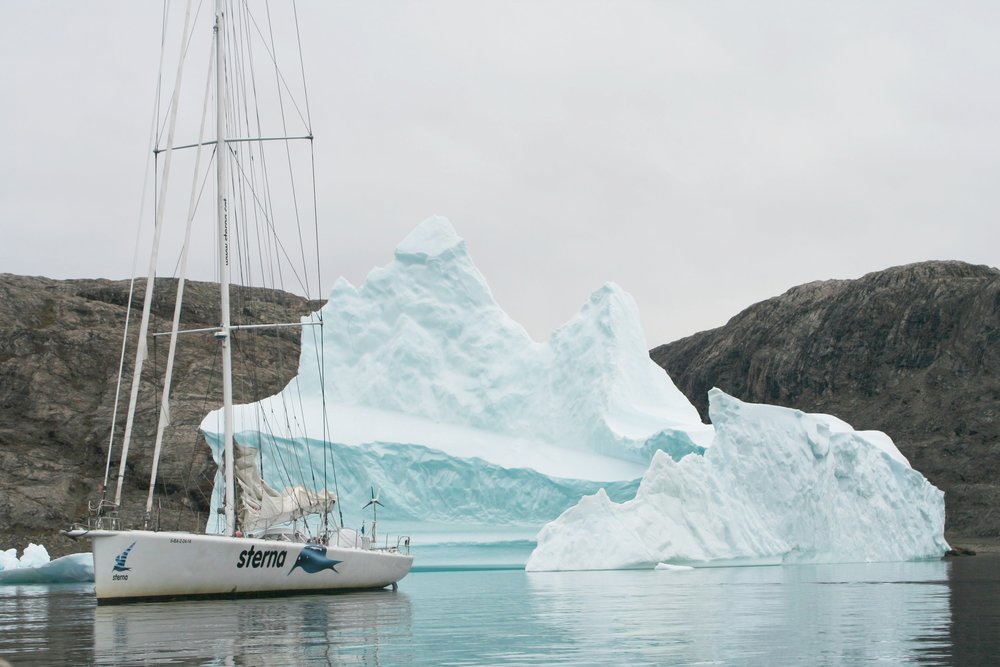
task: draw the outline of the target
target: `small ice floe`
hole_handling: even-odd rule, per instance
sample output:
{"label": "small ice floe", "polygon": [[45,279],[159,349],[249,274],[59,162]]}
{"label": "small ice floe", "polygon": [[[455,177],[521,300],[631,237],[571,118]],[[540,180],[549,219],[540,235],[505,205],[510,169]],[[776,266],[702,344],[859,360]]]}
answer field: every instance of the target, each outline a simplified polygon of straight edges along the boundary
{"label": "small ice floe", "polygon": [[91,553],[78,553],[51,560],[45,546],[30,544],[24,550],[21,557],[17,558],[17,550],[12,548],[0,552],[0,585],[70,583],[94,581],[93,558]]}
{"label": "small ice floe", "polygon": [[669,564],[669,563],[660,562],[655,566],[654,570],[665,571],[687,571],[695,569],[690,566]]}

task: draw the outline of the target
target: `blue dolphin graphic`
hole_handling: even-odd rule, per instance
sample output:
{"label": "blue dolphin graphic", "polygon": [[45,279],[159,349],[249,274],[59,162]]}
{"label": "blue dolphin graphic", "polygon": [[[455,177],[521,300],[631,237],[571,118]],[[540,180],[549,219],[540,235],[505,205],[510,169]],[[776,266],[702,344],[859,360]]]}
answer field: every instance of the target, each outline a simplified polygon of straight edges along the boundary
{"label": "blue dolphin graphic", "polygon": [[316,573],[324,569],[328,569],[338,572],[335,566],[343,561],[333,560],[326,557],[326,549],[319,545],[307,545],[301,551],[292,567],[289,571],[289,575],[298,567],[310,574]]}
{"label": "blue dolphin graphic", "polygon": [[136,543],[133,542],[115,558],[115,564],[113,567],[113,571],[122,572],[130,570],[132,568],[126,567],[126,560],[130,552]]}

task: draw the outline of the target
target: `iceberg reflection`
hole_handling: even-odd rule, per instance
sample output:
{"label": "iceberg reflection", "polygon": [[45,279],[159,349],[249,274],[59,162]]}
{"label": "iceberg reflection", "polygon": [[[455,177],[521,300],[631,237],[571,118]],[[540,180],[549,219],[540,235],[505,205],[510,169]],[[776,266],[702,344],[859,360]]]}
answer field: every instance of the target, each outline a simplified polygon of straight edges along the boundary
{"label": "iceberg reflection", "polygon": [[883,659],[895,664],[922,659],[940,660],[949,655],[951,616],[947,563],[940,561],[868,564],[830,564],[766,567],[705,568],[688,571],[645,571],[528,573],[534,617],[554,636],[562,637],[567,659],[623,664],[656,662],[665,664],[723,661],[754,664],[859,664]]}

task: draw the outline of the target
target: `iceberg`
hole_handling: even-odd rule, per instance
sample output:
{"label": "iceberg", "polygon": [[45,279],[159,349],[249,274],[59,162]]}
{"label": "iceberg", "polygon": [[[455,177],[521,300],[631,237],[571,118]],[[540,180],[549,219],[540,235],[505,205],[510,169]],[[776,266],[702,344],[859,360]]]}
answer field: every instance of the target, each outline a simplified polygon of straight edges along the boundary
{"label": "iceberg", "polygon": [[[461,239],[446,218],[433,217],[420,224],[398,245],[391,263],[371,271],[359,288],[339,278],[322,309],[304,318],[303,332],[298,374],[279,394],[235,408],[236,442],[259,453],[261,480],[273,489],[330,489],[338,493],[347,528],[364,529],[363,506],[378,488],[383,535],[405,527],[416,545],[433,545],[432,552],[469,551],[490,544],[492,562],[512,553],[526,554],[537,532],[537,544],[527,561],[528,570],[670,568],[704,564],[906,560],[939,556],[945,551],[943,494],[915,471],[883,432],[857,431],[836,417],[741,402],[715,389],[710,394],[712,425],[702,424],[694,407],[650,358],[634,300],[613,282],[595,289],[575,317],[538,343],[499,306]],[[222,455],[221,410],[208,414],[200,425],[218,462]],[[222,479],[216,478],[212,509],[221,507]]]}
{"label": "iceberg", "polygon": [[[538,343],[500,307],[449,220],[434,216],[417,226],[397,247],[392,262],[371,272],[359,288],[341,278],[335,283],[323,308],[303,320],[324,325],[303,327],[299,373],[281,393],[235,409],[236,443],[260,450],[262,479],[274,489],[327,486],[341,495],[341,508],[355,512],[357,526],[371,486],[377,488],[385,508],[378,511],[383,529],[402,519],[415,530],[451,534],[441,526],[526,527],[519,536],[504,532],[503,540],[530,538],[539,527],[585,496],[603,488],[612,499],[632,499],[639,481],[658,451],[672,460],[703,453],[713,438],[712,427],[701,423],[695,408],[651,359],[633,298],[612,282],[595,290],[574,318]],[[218,462],[221,456],[222,415],[216,410],[200,424]],[[220,507],[222,483],[217,477],[212,509]]]}
{"label": "iceberg", "polygon": [[17,557],[16,549],[11,548],[0,552],[0,585],[43,584],[89,582],[94,580],[92,553],[71,554],[51,561],[45,546],[30,544],[24,550],[21,558]]}
{"label": "iceberg", "polygon": [[715,440],[702,456],[692,455],[677,461],[657,453],[633,500],[617,503],[602,490],[587,497],[542,528],[526,567],[528,571],[660,568],[665,565],[756,563],[897,561],[941,557],[949,547],[944,539],[944,501],[942,493],[912,467],[883,432],[857,431],[835,417],[773,406],[744,403],[715,388],[709,394],[711,420],[715,427]]}

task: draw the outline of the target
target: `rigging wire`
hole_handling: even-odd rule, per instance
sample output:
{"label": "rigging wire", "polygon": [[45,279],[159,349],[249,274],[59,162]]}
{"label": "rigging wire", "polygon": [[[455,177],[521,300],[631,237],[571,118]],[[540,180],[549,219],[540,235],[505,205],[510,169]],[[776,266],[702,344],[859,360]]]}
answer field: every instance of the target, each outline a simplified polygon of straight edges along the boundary
{"label": "rigging wire", "polygon": [[[336,468],[336,462],[332,454],[332,435],[329,420],[326,392],[325,333],[322,306],[316,313],[320,322],[318,337],[319,341],[319,357],[316,361],[318,369],[321,396],[323,441],[324,445],[324,486],[328,487],[327,470],[328,460],[334,483],[335,494],[340,497]],[[310,124],[309,136],[310,164],[310,178],[313,214],[314,241],[316,256],[317,299],[321,298],[323,288],[322,275],[322,264],[320,256],[320,247],[315,159],[315,147]],[[339,503],[338,510],[340,525],[344,525],[342,509],[343,505]],[[313,337],[315,350],[317,334],[314,328],[310,333]],[[296,34],[299,38],[298,21],[296,10]],[[300,63],[302,63],[301,40],[299,46]],[[303,86],[305,91],[304,66],[303,62]],[[306,95],[306,105],[308,114],[308,99]]]}
{"label": "rigging wire", "polygon": [[[291,264],[293,260],[278,235],[273,220],[268,216],[264,216],[265,223],[271,234],[276,248],[280,250],[283,257]],[[249,182],[250,175],[246,173],[243,165],[235,153],[230,149],[236,167],[241,176]],[[304,278],[300,276],[298,271],[292,265],[291,272],[302,289],[308,294],[308,285]],[[250,192],[255,204],[260,208],[261,212],[267,211],[267,203],[258,198],[257,193],[251,189]]]}
{"label": "rigging wire", "polygon": [[165,371],[159,417],[156,432],[145,515],[147,521],[152,508],[154,491],[165,427],[170,423],[169,402],[173,370],[187,270],[188,250],[190,245],[191,231],[199,196],[198,181],[208,109],[209,92],[213,73],[211,57],[206,70],[205,92],[198,137],[198,144],[192,177],[190,198],[186,218],[184,241],[181,250],[179,271],[168,352],[167,365]]}
{"label": "rigging wire", "polygon": [[[275,276],[281,281],[281,270],[275,272],[272,257],[282,255],[291,260],[280,239],[274,220],[273,199],[270,195],[271,180],[268,175],[266,154],[262,142],[247,142],[239,147],[228,145],[228,153],[237,167],[231,171],[231,187],[238,195],[234,215],[246,227],[250,220],[255,221],[261,279],[274,290]],[[227,124],[232,128],[239,128],[249,134],[252,123],[262,135],[256,68],[247,43],[250,39],[249,23],[254,22],[246,3],[242,3],[241,10],[233,13],[232,27],[227,36],[232,40],[234,57],[227,66],[228,79],[239,92],[229,97]],[[241,280],[246,284],[253,284],[251,238],[253,234],[239,231],[241,226],[237,224],[235,228],[240,235],[236,244]],[[278,476],[289,476],[288,463],[294,463],[300,479],[305,479],[307,472],[302,469],[302,461],[296,454],[293,461],[286,461],[272,439],[266,441],[274,451],[279,464]],[[251,391],[260,399],[259,382],[256,365],[247,364]],[[236,339],[242,357],[253,351],[253,338],[241,341],[248,332],[243,332]],[[306,440],[304,449],[315,489],[315,467],[312,462],[307,433],[303,432]],[[286,156],[289,162],[289,179],[294,190],[294,175],[290,162],[290,150],[286,143]],[[288,415],[295,413],[286,406],[286,427],[290,437],[294,435]],[[251,292],[241,291],[242,304],[249,306],[253,296]],[[296,215],[300,239],[300,252],[304,258],[300,216]],[[293,270],[303,290],[308,294],[308,279],[304,280]],[[264,411],[258,411],[257,424],[270,421]],[[279,86],[283,80],[279,72],[275,79]],[[277,66],[271,45],[272,62]],[[287,122],[282,126],[287,137]],[[264,254],[268,256],[267,265],[263,262]],[[304,413],[300,428],[305,426]],[[237,29],[236,24],[242,24],[243,30]],[[299,202],[293,197],[297,209]]]}
{"label": "rigging wire", "polygon": [[[250,13],[250,18],[262,41],[263,46],[271,59],[280,83],[279,88],[279,95],[282,84],[285,90],[289,93],[291,101],[300,119],[308,127],[310,127],[300,108],[296,102],[291,90],[280,70],[277,66],[276,56],[268,46],[268,41],[264,36],[258,24]],[[269,3],[265,3],[269,20],[269,33],[270,31],[270,20]],[[273,49],[273,32],[271,35],[271,44]]]}
{"label": "rigging wire", "polygon": [[[311,188],[312,192],[314,239],[316,258],[317,289],[316,298],[320,299],[323,292],[322,269],[320,249],[315,159],[315,150],[311,119],[311,114],[297,7],[297,2],[293,0],[292,4],[303,94],[306,111],[306,120],[309,138]],[[334,482],[335,492],[339,499],[339,485],[337,481],[336,464],[331,452],[332,442],[326,398],[325,334],[322,307],[317,312],[320,321],[319,332],[319,356],[318,363],[322,410],[322,425],[324,449],[324,486],[328,488],[327,471],[327,461],[328,457]],[[343,523],[342,504],[337,503],[341,526]],[[311,333],[315,344],[317,334],[314,329]],[[324,523],[329,520],[325,516]]]}
{"label": "rigging wire", "polygon": [[[252,95],[254,102],[253,106],[254,112],[253,119],[256,130],[256,136],[264,136],[263,127],[261,122],[260,109],[253,54],[253,50],[250,46],[252,38],[249,32],[249,21],[244,20],[242,24],[241,39],[245,44],[247,55],[246,66],[249,71],[249,85],[244,84],[247,96]],[[273,271],[273,265],[268,260],[268,267],[265,267],[265,258],[270,259],[269,253],[262,250],[265,244],[266,235],[262,236],[260,213],[255,207],[253,211],[254,227],[258,246],[261,250],[257,255],[262,283],[273,289],[274,285],[273,275],[269,275],[269,270]],[[267,174],[266,155],[262,142],[258,143],[261,188],[265,190],[264,197],[266,202],[271,202],[269,194],[269,179]],[[257,161],[250,161],[250,175],[253,182],[257,182]],[[251,136],[251,120],[248,108],[246,114],[245,124],[247,128],[247,135]],[[273,205],[272,210],[264,214],[269,217],[273,216]],[[248,12],[249,8],[243,3],[244,12]]]}
{"label": "rigging wire", "polygon": [[310,137],[312,134],[311,114],[309,103],[308,88],[306,83],[305,68],[302,50],[302,44],[297,9],[297,2],[293,0],[292,4],[296,35],[296,41],[298,50],[300,65],[300,72],[302,83],[304,102],[306,109],[306,123]]}
{"label": "rigging wire", "polygon": [[[166,38],[168,18],[169,13],[168,8],[171,0],[164,0],[164,10],[162,18],[160,64],[161,63],[158,76],[157,119],[157,137],[156,146],[158,147],[166,129],[167,118],[163,118],[162,124],[160,123],[159,113],[162,100],[159,96],[159,88],[162,83],[162,65],[166,44]],[[180,59],[183,60],[187,58],[188,52],[195,35],[195,31],[193,29],[182,41]],[[191,20],[191,25],[197,25],[198,18],[205,0],[199,0],[198,4],[195,10],[194,16]]]}
{"label": "rigging wire", "polygon": [[[133,250],[133,256],[126,307],[125,321],[113,407],[102,493],[102,503],[106,499],[117,420],[124,369],[135,284],[137,279],[139,248],[141,238],[151,171],[154,173],[154,201],[156,184],[155,169],[150,170],[150,161],[155,162],[157,155],[153,150],[157,144],[157,130],[162,87],[162,74],[166,36],[166,26],[169,9],[168,1],[164,0],[162,8],[161,41],[157,81],[154,90],[153,110],[147,146],[147,154],[144,172],[142,191]],[[101,509],[99,504],[98,509],[99,514]]]}
{"label": "rigging wire", "polygon": [[[298,195],[292,162],[290,142],[286,140],[284,143],[297,233],[304,277],[302,281],[304,292],[308,297],[309,291],[308,285],[309,280],[302,227]],[[282,129],[284,136],[288,136],[288,125],[285,110],[285,96],[282,92],[282,84],[284,80],[278,65],[277,52],[274,39],[273,22],[271,18],[269,3],[265,3],[268,33],[270,47],[268,51],[274,67],[276,85]],[[311,448],[307,446],[306,450],[313,488],[316,488],[315,466],[312,460]],[[297,378],[295,384],[300,409],[302,409],[301,384]],[[326,481],[326,453],[324,445],[324,489],[328,488]],[[299,115],[300,119],[304,120],[293,97],[289,89],[289,96]],[[308,433],[304,431],[308,422],[303,415],[303,420],[302,424],[305,437],[308,443]],[[324,511],[324,525],[327,521],[327,513]],[[255,27],[260,28],[254,20]],[[265,41],[265,49],[269,43]]]}
{"label": "rigging wire", "polygon": [[[141,378],[142,364],[146,354],[146,340],[155,279],[157,252],[162,228],[164,200],[172,150],[165,156],[163,176],[164,183],[159,192],[153,236],[153,244],[147,278],[142,318],[140,324],[132,384],[121,457],[117,476],[118,480],[114,504],[120,507],[128,452]],[[179,59],[171,102],[169,128],[167,139],[168,150],[173,146],[173,137],[178,113],[180,87],[182,80],[184,60]],[[188,0],[185,12],[184,34],[188,34],[191,4]]]}
{"label": "rigging wire", "polygon": [[[269,5],[267,11],[267,39],[245,0],[231,5],[233,20],[224,22],[227,28],[225,38],[230,40],[233,46],[222,73],[229,88],[238,91],[226,100],[226,125],[232,134],[242,133],[263,136],[264,124],[261,113],[264,87],[258,87],[258,75],[263,82],[265,68],[257,69],[254,58],[254,31],[260,39],[274,69],[274,82],[285,147],[285,160],[294,214],[280,220],[284,226],[293,219],[298,238],[300,269],[279,236],[278,213],[275,209],[272,186],[275,182],[263,141],[250,141],[221,145],[228,150],[220,151],[217,143],[213,149],[213,159],[231,159],[237,168],[229,171],[229,186],[234,198],[232,210],[237,272],[243,285],[253,285],[258,280],[271,289],[284,289],[284,263],[292,267],[290,274],[310,299],[311,272],[306,256],[303,209],[293,165],[291,144],[287,138],[290,114],[286,115],[286,106],[293,108],[298,117],[307,127],[310,144],[309,162],[311,174],[307,187],[311,187],[313,235],[316,243],[316,290],[322,294],[315,159],[309,103],[297,10],[294,4],[295,29],[302,80],[302,90],[305,114],[278,65],[277,50]],[[257,444],[262,455],[265,445],[270,447],[275,467],[273,471],[277,478],[286,478],[291,486],[293,469],[297,469],[298,479],[304,482],[310,476],[313,488],[317,488],[317,468],[313,461],[313,446],[308,431],[311,422],[306,417],[301,383],[296,375],[293,390],[279,393],[283,404],[284,427],[291,444],[283,453],[274,436],[259,439]],[[150,128],[150,144],[153,149],[148,154],[140,221],[143,216],[150,175],[149,160],[153,160],[154,209],[157,220],[157,233],[162,219],[177,110],[176,101],[180,86],[180,64],[168,118],[163,116],[163,66],[169,10],[169,0],[164,0],[159,73]],[[329,515],[327,503],[328,474],[331,469],[338,500],[336,468],[331,452],[331,439],[325,388],[325,344],[322,327],[323,315],[321,311],[312,315],[320,321],[320,331],[311,331],[322,401],[322,428],[324,507],[324,524],[328,527]],[[109,478],[112,448],[122,375],[124,370],[128,320],[131,310],[141,230],[137,232],[126,319],[126,335],[124,339],[105,478],[105,492]],[[233,337],[234,345],[246,361],[260,343],[259,335],[272,335],[281,340],[282,334],[267,334],[254,330],[246,330]],[[242,390],[251,392],[254,401],[262,398],[260,368],[247,360]],[[266,303],[249,290],[233,285],[237,297],[234,301],[238,312],[250,313]],[[266,412],[261,405],[256,416],[259,434],[276,431],[280,418],[274,409],[275,401]],[[180,45],[180,63],[184,62],[193,43],[195,33],[187,30],[193,0],[188,0],[185,16],[185,30]],[[208,186],[209,175],[207,171],[199,186],[197,173],[192,177],[192,218]],[[159,147],[164,131],[168,136],[162,183],[155,177],[160,176]],[[213,234],[217,275],[221,275],[219,239]],[[150,269],[147,290],[151,296],[156,267]],[[196,457],[192,456],[187,476],[190,482]],[[163,403],[169,398],[169,387],[165,381]],[[137,351],[137,370],[141,372],[141,352]],[[120,465],[123,469],[127,446],[127,436]],[[198,0],[195,17],[201,13],[203,1]],[[297,405],[290,405],[286,402],[294,394]],[[154,338],[153,361],[155,366],[157,350]],[[150,495],[155,484],[155,474],[150,483]],[[279,357],[285,355],[282,346],[278,345]],[[184,262],[179,258],[174,274]],[[308,470],[302,469],[305,457]],[[300,341],[306,341],[304,330]],[[213,369],[218,360],[213,356]],[[343,514],[340,510],[340,519],[343,526]]]}
{"label": "rigging wire", "polygon": [[[293,0],[292,4],[303,94],[306,110],[306,119],[309,139],[310,163],[310,180],[312,199],[314,242],[314,248],[316,255],[317,299],[321,298],[323,292],[322,265],[320,254],[320,247],[315,158],[315,147],[312,128],[311,114],[297,7],[297,3]],[[319,332],[319,357],[317,361],[321,398],[323,443],[324,447],[324,486],[328,488],[328,468],[333,477],[335,494],[340,497],[335,458],[332,455],[332,438],[326,394],[325,333],[322,307],[316,313],[320,321]],[[337,508],[341,526],[344,525],[342,503],[338,503]],[[314,329],[311,333],[315,344],[317,334]],[[329,517],[325,515],[324,522],[328,525]]]}
{"label": "rigging wire", "polygon": [[[295,184],[294,172],[292,164],[290,142],[288,140],[284,142],[291,189],[291,194],[300,249],[300,255],[305,282],[307,286],[309,281],[304,241],[302,231],[297,190]],[[273,53],[271,54],[276,76],[276,81],[280,81],[280,71],[278,67],[274,43],[273,28],[270,17],[269,4],[265,4],[268,18],[268,29]],[[280,82],[277,89],[282,130],[285,137],[289,136],[285,111],[284,96],[281,91]],[[308,285],[305,289],[308,296]]]}

